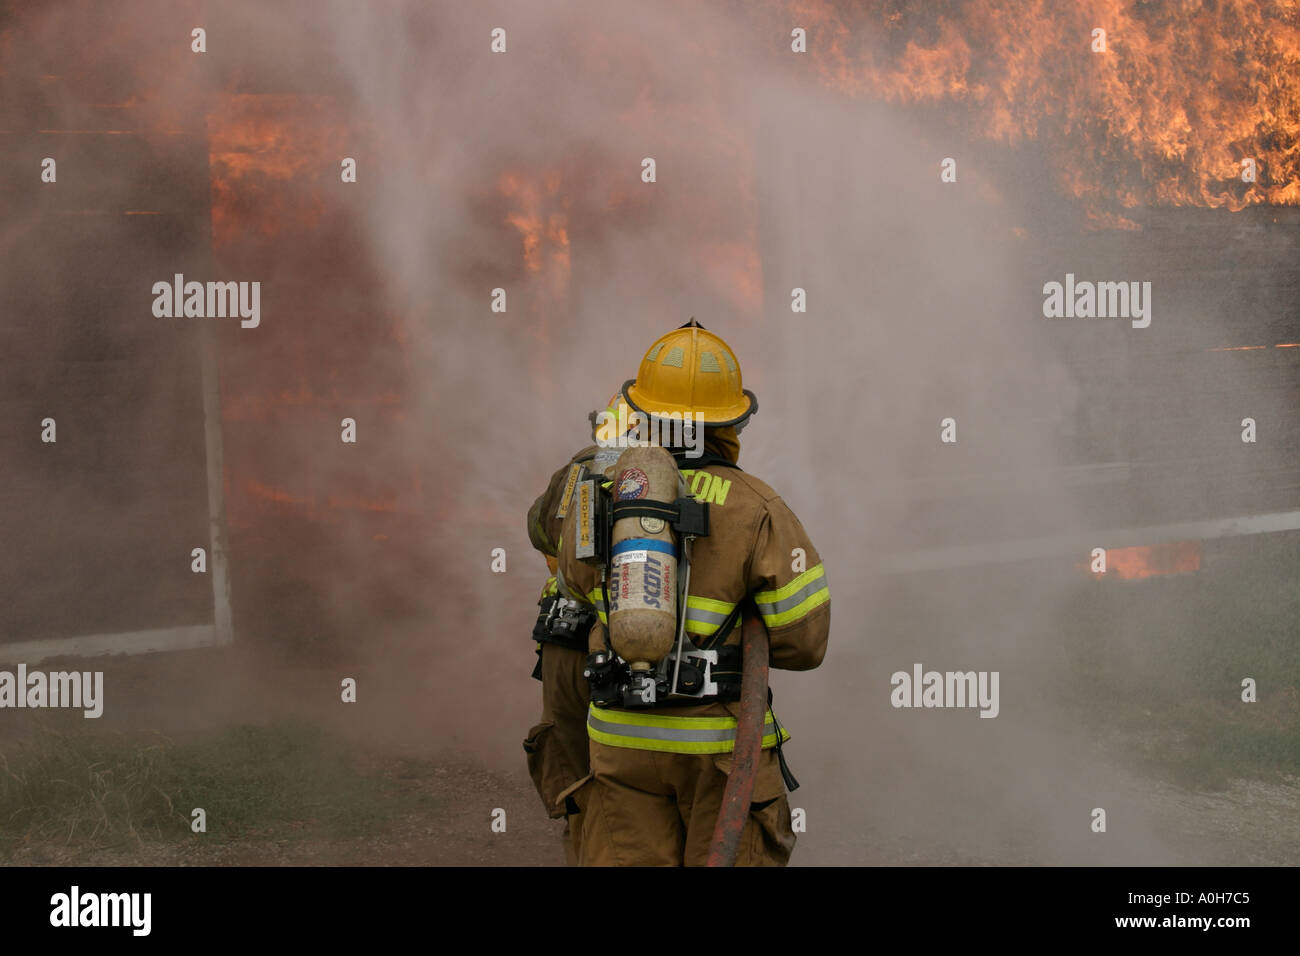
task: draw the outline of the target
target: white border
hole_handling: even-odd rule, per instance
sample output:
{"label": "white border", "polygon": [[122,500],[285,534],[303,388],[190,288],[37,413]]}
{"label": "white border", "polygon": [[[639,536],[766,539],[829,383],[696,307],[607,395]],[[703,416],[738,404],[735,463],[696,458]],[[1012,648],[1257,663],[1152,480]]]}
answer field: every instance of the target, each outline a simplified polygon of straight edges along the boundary
{"label": "white border", "polygon": [[1204,540],[1245,535],[1300,530],[1300,510],[1294,511],[1151,526],[1141,528],[1080,532],[1069,535],[927,549],[886,556],[876,569],[881,574],[901,574],[993,564],[1021,562],[1074,553],[1086,557],[1095,547],[1116,548],[1188,540]]}
{"label": "white border", "polygon": [[0,663],[36,663],[49,658],[97,656],[111,654],[133,654],[202,648],[230,642],[220,640],[214,624],[197,625],[139,631],[48,639],[0,645]]}

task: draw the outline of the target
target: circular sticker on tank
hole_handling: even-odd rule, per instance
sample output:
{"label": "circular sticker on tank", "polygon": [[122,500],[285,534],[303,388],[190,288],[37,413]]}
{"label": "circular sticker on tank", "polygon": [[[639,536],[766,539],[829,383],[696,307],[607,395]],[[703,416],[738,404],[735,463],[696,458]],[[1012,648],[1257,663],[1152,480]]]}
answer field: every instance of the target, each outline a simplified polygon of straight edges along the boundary
{"label": "circular sticker on tank", "polygon": [[648,491],[648,478],[643,470],[636,468],[630,468],[623,471],[618,477],[616,500],[625,500],[644,498]]}

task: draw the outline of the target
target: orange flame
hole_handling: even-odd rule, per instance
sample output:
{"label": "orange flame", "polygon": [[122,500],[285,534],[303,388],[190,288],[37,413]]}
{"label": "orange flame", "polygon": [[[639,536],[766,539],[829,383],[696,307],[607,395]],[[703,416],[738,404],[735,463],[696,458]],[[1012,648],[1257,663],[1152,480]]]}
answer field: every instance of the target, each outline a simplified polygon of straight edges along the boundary
{"label": "orange flame", "polygon": [[[808,48],[826,86],[850,95],[901,103],[964,107],[975,134],[1013,146],[1027,139],[1048,144],[1056,178],[1065,191],[1093,204],[1132,208],[1140,204],[1193,205],[1238,210],[1255,204],[1300,204],[1300,11],[1295,0],[1187,0],[1179,5],[1119,0],[1050,3],[1043,0],[974,0],[959,4],[903,0],[865,7],[836,0],[797,0],[789,7],[790,23],[808,29]],[[1098,226],[1134,227],[1113,209],[1095,213]],[[1254,160],[1255,182],[1243,181],[1244,160]]]}
{"label": "orange flame", "polygon": [[1195,572],[1201,570],[1202,546],[1201,541],[1184,541],[1147,546],[1106,549],[1106,562],[1107,570],[1103,576],[1120,580],[1137,580],[1157,576]]}
{"label": "orange flame", "polygon": [[340,159],[348,154],[349,129],[334,119],[332,98],[284,95],[225,94],[219,97],[208,115],[209,156],[212,202],[213,244],[219,248],[253,236],[272,239],[288,227],[308,230],[318,222],[326,208],[320,192],[331,176],[337,182]]}
{"label": "orange flame", "polygon": [[562,180],[558,171],[552,170],[531,178],[519,170],[503,173],[498,181],[498,192],[516,206],[506,215],[506,222],[520,233],[525,271],[531,275],[545,275],[550,294],[558,299],[567,291],[571,270],[568,223],[566,204],[560,190]]}

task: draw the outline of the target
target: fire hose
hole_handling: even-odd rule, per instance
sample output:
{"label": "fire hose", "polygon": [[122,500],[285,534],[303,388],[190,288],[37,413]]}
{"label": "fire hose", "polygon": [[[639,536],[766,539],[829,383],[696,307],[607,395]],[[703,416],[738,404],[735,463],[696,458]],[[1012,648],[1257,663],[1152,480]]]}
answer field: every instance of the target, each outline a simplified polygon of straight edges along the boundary
{"label": "fire hose", "polygon": [[707,861],[709,867],[730,867],[735,865],[742,833],[749,814],[766,720],[767,704],[769,649],[768,633],[761,617],[754,613],[746,615],[742,628],[742,673],[740,706],[731,771],[728,778]]}

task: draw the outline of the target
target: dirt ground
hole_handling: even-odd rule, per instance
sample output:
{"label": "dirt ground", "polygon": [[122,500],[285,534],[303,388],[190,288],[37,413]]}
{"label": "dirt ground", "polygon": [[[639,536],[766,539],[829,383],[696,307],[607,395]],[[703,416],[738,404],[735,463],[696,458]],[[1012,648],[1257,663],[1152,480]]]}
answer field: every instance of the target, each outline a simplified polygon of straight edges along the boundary
{"label": "dirt ground", "polygon": [[[310,812],[227,833],[185,834],[176,838],[22,839],[12,846],[5,865],[292,866],[563,866],[562,823],[547,818],[526,774],[520,744],[536,706],[535,690],[498,718],[502,726],[483,731],[501,742],[499,752],[477,753],[453,733],[430,736],[439,719],[433,711],[411,723],[412,701],[427,699],[420,677],[401,691],[403,675],[356,672],[371,706],[361,711],[337,704],[337,668],[279,670],[263,663],[254,671],[229,651],[103,662],[112,705],[91,732],[109,734],[161,729],[174,739],[200,741],[234,724],[272,726],[288,717],[322,728],[322,739],[363,753],[355,778],[383,790],[375,817],[347,836],[332,834]],[[792,806],[809,806],[809,831],[800,836],[793,865],[1034,865],[1067,863],[1225,865],[1300,865],[1300,778],[1232,779],[1210,791],[1179,786],[1158,775],[1123,768],[1118,736],[1112,753],[1100,746],[1097,757],[1111,775],[1111,802],[1141,808],[1145,839],[1164,850],[1151,858],[1082,855],[1052,844],[1050,826],[965,842],[951,824],[941,834],[919,822],[890,818],[883,790],[853,793],[802,753],[794,765],[807,787],[792,797]],[[18,724],[5,722],[0,750],[11,749],[21,735]],[[64,728],[86,733],[86,721],[60,714]],[[492,812],[506,810],[505,832],[493,832]],[[386,681],[390,694],[376,695],[375,686]],[[1117,827],[1114,846],[1126,838]]]}
{"label": "dirt ground", "polygon": [[[209,839],[199,834],[179,844],[151,843],[79,848],[47,843],[18,848],[8,865],[173,866],[564,866],[560,837],[563,824],[546,818],[526,778],[449,766],[410,784],[447,807],[473,807],[481,803],[470,796],[491,793],[512,808],[505,833],[493,833],[481,813],[455,810],[433,814],[403,814],[371,835],[343,838],[307,837],[290,833],[253,834],[234,840]],[[1175,842],[1199,846],[1206,865],[1283,866],[1300,863],[1300,779],[1278,784],[1238,779],[1220,794],[1194,793],[1162,782],[1134,781],[1145,797],[1163,807],[1162,835]],[[834,845],[804,834],[791,865],[1031,865],[1038,862],[1011,849],[998,856],[969,855],[956,848],[918,845],[913,839],[888,833],[884,826]]]}
{"label": "dirt ground", "polygon": [[[565,865],[561,841],[562,823],[547,819],[527,779],[466,768],[446,767],[406,783],[448,810],[435,813],[403,813],[366,836],[344,837],[313,836],[282,827],[268,833],[252,833],[234,840],[197,834],[182,843],[134,842],[98,847],[70,847],[46,842],[16,849],[8,865],[143,866],[539,866]],[[491,832],[490,819],[466,808],[481,806],[478,794],[491,793],[510,809],[504,833]],[[384,770],[401,786],[402,764],[396,764]]]}

